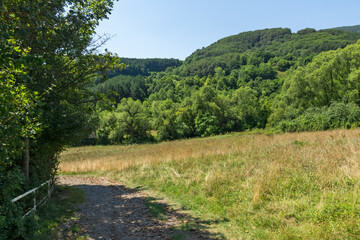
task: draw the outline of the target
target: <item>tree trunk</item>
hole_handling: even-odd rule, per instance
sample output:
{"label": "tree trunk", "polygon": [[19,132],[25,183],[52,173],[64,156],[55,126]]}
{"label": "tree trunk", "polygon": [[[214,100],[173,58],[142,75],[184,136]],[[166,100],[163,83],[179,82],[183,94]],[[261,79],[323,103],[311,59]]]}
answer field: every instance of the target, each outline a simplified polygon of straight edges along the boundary
{"label": "tree trunk", "polygon": [[29,181],[29,163],[30,159],[29,148],[29,137],[26,137],[25,140],[25,144],[24,148],[22,152],[23,168],[23,172],[27,181]]}

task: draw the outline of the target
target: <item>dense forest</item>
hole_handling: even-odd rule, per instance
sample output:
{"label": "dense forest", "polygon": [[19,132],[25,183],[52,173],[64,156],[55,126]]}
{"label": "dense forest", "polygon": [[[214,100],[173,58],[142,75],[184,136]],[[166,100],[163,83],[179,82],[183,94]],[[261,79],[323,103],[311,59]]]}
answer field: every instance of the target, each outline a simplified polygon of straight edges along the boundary
{"label": "dense forest", "polygon": [[314,56],[324,51],[345,47],[347,44],[352,43],[358,39],[358,35],[353,33],[335,30],[326,30],[316,31],[310,28],[301,30],[293,34],[290,29],[282,28],[276,29],[268,29],[242,33],[222,39],[206,48],[200,49],[196,51],[186,59],[182,70],[184,74],[204,76],[213,75],[217,67],[221,67],[229,75],[233,69],[237,69],[244,65],[258,65],[261,63],[269,63],[280,71],[284,71],[294,65],[297,66],[306,64]]}
{"label": "dense forest", "polygon": [[145,86],[145,77],[150,76],[152,73],[157,72],[170,71],[175,68],[181,65],[183,63],[177,59],[161,59],[157,58],[153,59],[143,59],[121,58],[121,62],[127,66],[125,69],[114,69],[106,73],[107,77],[110,78],[108,81],[104,82],[100,78],[96,80],[94,90],[97,92],[107,94],[109,98],[115,100],[118,104],[122,98],[126,98],[130,97],[134,99],[138,99],[143,100],[147,97],[147,89]]}
{"label": "dense forest", "polygon": [[121,58],[121,62],[129,66],[125,69],[115,69],[111,71],[108,71],[107,74],[109,78],[119,75],[125,75],[136,76],[140,75],[144,76],[148,76],[153,72],[159,72],[167,70],[169,68],[174,68],[179,66],[183,63],[180,60],[176,59],[167,59],[155,58],[143,59],[125,58]]}
{"label": "dense forest", "polygon": [[242,131],[257,128],[273,131],[298,131],[356,127],[360,122],[358,93],[359,69],[360,61],[358,57],[360,34],[334,29],[316,31],[308,27],[293,34],[289,28],[275,28],[242,33],[222,39],[207,47],[197,50],[187,58],[180,66],[168,68],[164,71],[153,71],[148,77],[146,74],[137,76],[119,75],[98,86],[96,90],[109,95],[116,100],[112,110],[100,111],[99,124],[96,131],[97,143],[103,144],[116,143],[129,143],[206,136],[234,131]]}

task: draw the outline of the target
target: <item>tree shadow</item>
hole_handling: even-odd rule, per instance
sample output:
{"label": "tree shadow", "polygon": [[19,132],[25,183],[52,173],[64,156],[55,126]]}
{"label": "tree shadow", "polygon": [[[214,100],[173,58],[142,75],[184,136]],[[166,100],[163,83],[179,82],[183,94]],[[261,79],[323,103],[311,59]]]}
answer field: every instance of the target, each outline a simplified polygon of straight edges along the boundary
{"label": "tree shadow", "polygon": [[224,235],[217,233],[213,233],[209,231],[211,225],[220,221],[214,220],[209,220],[205,221],[187,214],[180,210],[175,210],[169,205],[160,199],[149,197],[141,191],[140,187],[133,189],[117,183],[112,183],[108,185],[100,185],[99,184],[78,184],[73,186],[79,188],[85,192],[86,200],[83,204],[79,205],[79,209],[76,214],[77,218],[67,222],[63,228],[64,230],[62,235],[64,239],[76,239],[76,236],[83,236],[88,239],[225,239]]}

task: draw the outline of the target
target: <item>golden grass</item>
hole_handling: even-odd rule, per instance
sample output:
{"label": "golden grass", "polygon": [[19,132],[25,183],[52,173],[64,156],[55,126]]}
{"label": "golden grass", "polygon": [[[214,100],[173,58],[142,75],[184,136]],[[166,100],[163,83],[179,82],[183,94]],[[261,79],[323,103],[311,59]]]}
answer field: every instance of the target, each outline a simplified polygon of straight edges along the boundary
{"label": "golden grass", "polygon": [[[95,146],[71,148],[61,154],[59,169],[62,173],[76,172],[78,173],[102,171],[102,172],[122,170],[130,166],[186,159],[238,153],[253,155],[253,151],[260,152],[266,155],[271,152],[270,157],[274,159],[283,159],[298,153],[300,157],[312,158],[315,162],[328,162],[318,171],[329,171],[328,165],[332,165],[330,169],[338,164],[337,160],[342,157],[346,159],[347,163],[341,166],[344,172],[350,176],[359,176],[360,172],[357,170],[359,166],[359,153],[358,144],[360,140],[360,129],[355,130],[339,130],[323,132],[297,133],[289,133],[270,136],[263,134],[236,134],[213,137],[202,139],[181,140],[156,144],[134,145],[122,146],[124,145],[112,146]],[[327,146],[329,142],[335,142],[337,141],[342,142],[337,146],[331,145],[331,149]],[[270,168],[278,169],[282,163],[278,162]],[[299,150],[297,144],[302,146],[302,151]],[[276,174],[277,169],[276,171],[270,175]],[[279,148],[279,146],[284,146],[284,148]]]}
{"label": "golden grass", "polygon": [[122,170],[127,167],[146,163],[154,163],[174,160],[178,160],[196,157],[217,155],[218,154],[223,154],[234,151],[234,142],[238,137],[229,135],[222,137],[220,141],[219,141],[218,137],[203,139],[182,140],[169,142],[164,142],[157,144],[133,145],[123,146],[125,145],[109,146],[97,146],[70,148],[61,155],[59,168],[61,172],[76,172],[113,171]]}

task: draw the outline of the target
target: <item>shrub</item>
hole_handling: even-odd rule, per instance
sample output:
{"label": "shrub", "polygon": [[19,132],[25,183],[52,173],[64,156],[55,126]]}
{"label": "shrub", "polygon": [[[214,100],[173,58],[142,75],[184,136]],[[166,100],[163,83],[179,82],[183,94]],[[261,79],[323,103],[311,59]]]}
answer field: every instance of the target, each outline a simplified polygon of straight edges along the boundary
{"label": "shrub", "polygon": [[335,102],[328,107],[317,108],[317,107],[309,108],[301,115],[292,120],[286,120],[282,121],[278,124],[278,128],[285,132],[315,131],[322,130],[326,130],[340,128],[353,128],[359,126],[360,122],[360,108],[354,103],[349,103],[347,104],[339,102]]}

